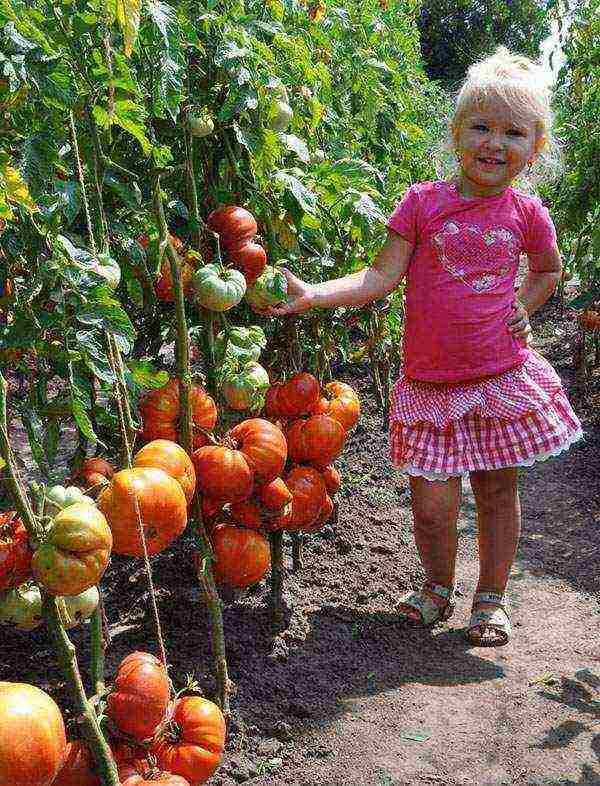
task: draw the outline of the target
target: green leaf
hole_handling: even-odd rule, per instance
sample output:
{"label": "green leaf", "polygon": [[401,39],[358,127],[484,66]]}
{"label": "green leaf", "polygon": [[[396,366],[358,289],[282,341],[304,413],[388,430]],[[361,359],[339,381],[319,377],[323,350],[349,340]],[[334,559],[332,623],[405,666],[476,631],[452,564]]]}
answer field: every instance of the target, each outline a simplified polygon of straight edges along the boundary
{"label": "green leaf", "polygon": [[167,384],[170,375],[165,371],[157,371],[150,361],[133,360],[129,360],[127,364],[132,379],[135,384],[141,388],[148,389],[153,389],[162,387]]}
{"label": "green leaf", "polygon": [[139,210],[142,199],[142,195],[139,186],[135,181],[128,185],[124,184],[111,170],[106,170],[104,177],[104,183],[115,193],[119,196],[123,203],[135,211]]}
{"label": "green leaf", "polygon": [[43,446],[44,434],[44,426],[38,413],[33,409],[29,409],[21,412],[21,418],[26,430],[30,447],[32,452],[32,456],[41,470],[45,474],[47,470],[45,450]]}
{"label": "green leaf", "polygon": [[60,440],[60,427],[58,422],[51,418],[47,423],[44,439],[44,449],[48,465],[52,468],[55,463],[58,451]]}
{"label": "green leaf", "polygon": [[98,126],[106,131],[112,124],[117,125],[130,134],[139,142],[145,156],[149,156],[152,151],[153,147],[145,132],[146,115],[143,107],[128,99],[115,101],[114,111],[110,117],[105,108],[97,104],[94,108],[92,114]]}
{"label": "green leaf", "polygon": [[126,288],[129,296],[138,307],[143,307],[144,303],[144,298],[143,289],[140,283],[136,278],[128,277],[126,280]]}
{"label": "green leaf", "polygon": [[65,217],[67,224],[71,224],[78,214],[81,208],[80,189],[79,183],[71,181],[54,180],[54,187],[59,199],[59,204]]}
{"label": "green leaf", "polygon": [[128,316],[120,304],[111,298],[106,297],[94,302],[89,302],[77,311],[76,318],[81,324],[99,327],[109,331],[124,341],[126,346],[130,347],[135,338],[135,330]]}
{"label": "green leaf", "polygon": [[304,186],[298,178],[285,171],[279,171],[274,174],[275,180],[282,184],[287,191],[292,195],[302,210],[309,213],[315,213],[317,198],[314,193]]}
{"label": "green leaf", "polygon": [[114,383],[114,375],[107,357],[107,350],[102,336],[96,331],[77,331],[76,336],[78,348],[82,355],[85,363],[95,376],[102,380],[111,384]]}
{"label": "green leaf", "polygon": [[386,217],[379,207],[375,204],[370,196],[363,192],[358,197],[353,204],[355,210],[358,215],[365,219],[368,225],[372,225],[376,223],[386,223]]}
{"label": "green leaf", "polygon": [[600,287],[596,286],[597,287],[591,287],[587,290],[579,295],[568,303],[568,307],[577,310],[583,309],[590,304],[600,299]]}
{"label": "green leaf", "polygon": [[71,399],[71,405],[74,418],[78,428],[85,437],[94,444],[98,443],[106,447],[98,438],[93,429],[93,426],[83,403],[74,392],[72,392]]}
{"label": "green leaf", "polygon": [[294,135],[281,133],[281,136],[286,147],[297,155],[300,160],[305,163],[309,163],[311,157],[306,142]]}
{"label": "green leaf", "polygon": [[131,56],[139,28],[141,0],[115,0],[116,21],[121,29],[124,40],[124,55],[129,58]]}
{"label": "green leaf", "polygon": [[226,41],[218,46],[214,58],[216,64],[222,66],[228,61],[236,60],[245,57],[249,54],[249,50],[244,47],[239,47],[235,41]]}

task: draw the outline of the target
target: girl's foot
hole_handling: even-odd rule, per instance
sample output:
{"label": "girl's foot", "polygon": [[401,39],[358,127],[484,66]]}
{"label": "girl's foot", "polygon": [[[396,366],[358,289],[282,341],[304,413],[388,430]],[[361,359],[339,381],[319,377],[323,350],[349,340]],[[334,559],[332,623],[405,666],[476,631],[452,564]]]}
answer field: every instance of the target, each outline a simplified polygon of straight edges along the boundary
{"label": "girl's foot", "polygon": [[447,587],[431,582],[427,582],[420,591],[412,591],[402,596],[397,609],[402,620],[412,627],[431,627],[439,622],[449,619],[454,612],[455,607],[454,600],[454,586]]}
{"label": "girl's foot", "polygon": [[511,624],[504,594],[483,591],[474,594],[471,618],[465,635],[468,641],[475,646],[503,646],[508,642],[511,632]]}

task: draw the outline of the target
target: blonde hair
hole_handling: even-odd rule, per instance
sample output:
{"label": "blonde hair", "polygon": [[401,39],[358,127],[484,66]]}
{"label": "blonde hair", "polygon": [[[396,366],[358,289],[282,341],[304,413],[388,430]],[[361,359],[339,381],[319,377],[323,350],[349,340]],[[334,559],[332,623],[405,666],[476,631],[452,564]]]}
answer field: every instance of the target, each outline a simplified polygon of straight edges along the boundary
{"label": "blonde hair", "polygon": [[473,64],[468,70],[466,78],[456,96],[454,110],[450,118],[446,147],[454,151],[456,135],[465,114],[472,109],[485,107],[490,101],[501,101],[518,119],[534,123],[536,136],[535,143],[536,158],[528,172],[521,175],[520,180],[531,187],[540,180],[554,177],[560,168],[561,158],[559,144],[553,133],[553,115],[551,107],[551,73],[538,63],[524,56],[511,53],[505,46],[499,46],[493,54]]}

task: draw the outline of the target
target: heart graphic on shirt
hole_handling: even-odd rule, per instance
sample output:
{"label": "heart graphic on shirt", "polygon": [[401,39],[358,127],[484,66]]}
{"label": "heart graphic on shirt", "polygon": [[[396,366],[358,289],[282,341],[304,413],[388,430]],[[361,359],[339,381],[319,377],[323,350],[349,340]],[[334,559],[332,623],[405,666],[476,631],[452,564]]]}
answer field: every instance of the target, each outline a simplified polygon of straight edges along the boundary
{"label": "heart graphic on shirt", "polygon": [[451,221],[447,221],[441,230],[433,236],[433,243],[437,249],[442,266],[454,277],[460,280],[476,292],[488,291],[498,284],[501,278],[513,270],[518,263],[518,245],[512,232],[505,227],[494,226],[483,229],[477,226]]}

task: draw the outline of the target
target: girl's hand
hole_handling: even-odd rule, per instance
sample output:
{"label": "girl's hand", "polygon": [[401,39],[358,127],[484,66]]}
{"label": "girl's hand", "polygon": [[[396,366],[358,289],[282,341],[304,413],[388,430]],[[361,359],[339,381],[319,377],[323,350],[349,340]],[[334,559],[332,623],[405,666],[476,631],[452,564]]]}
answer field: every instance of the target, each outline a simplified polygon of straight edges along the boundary
{"label": "girl's hand", "polygon": [[507,323],[509,331],[516,338],[524,340],[526,346],[530,344],[532,340],[532,331],[527,311],[521,302],[517,300],[513,307],[513,312]]}
{"label": "girl's hand", "polygon": [[262,313],[269,316],[283,316],[302,313],[308,310],[314,306],[314,287],[298,278],[285,268],[281,268],[287,280],[287,286],[288,298],[287,302],[275,306],[267,307]]}

